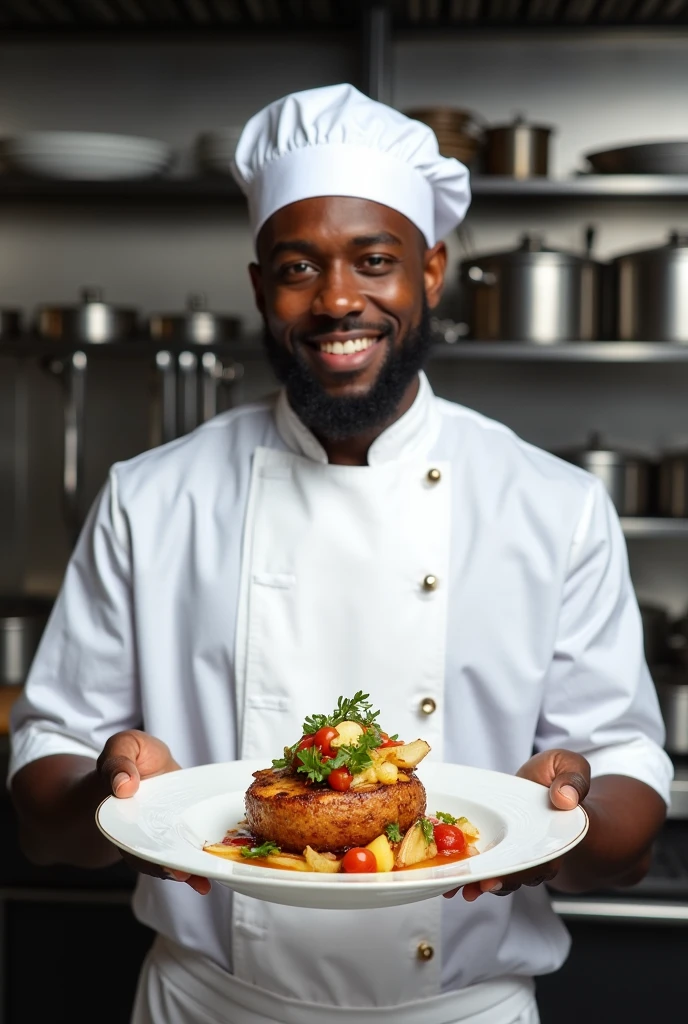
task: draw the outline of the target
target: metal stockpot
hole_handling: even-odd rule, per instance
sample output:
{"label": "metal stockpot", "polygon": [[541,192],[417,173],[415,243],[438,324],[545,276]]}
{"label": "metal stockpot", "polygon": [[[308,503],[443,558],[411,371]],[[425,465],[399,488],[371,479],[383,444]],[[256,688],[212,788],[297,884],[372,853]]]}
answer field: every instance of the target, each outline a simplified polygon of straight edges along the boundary
{"label": "metal stockpot", "polygon": [[601,314],[601,266],[588,255],[583,256],[546,248],[537,236],[525,235],[517,249],[464,261],[460,265],[461,282],[469,290],[471,335],[476,340],[499,341],[514,341],[545,345],[598,339]]}
{"label": "metal stockpot", "polygon": [[664,516],[680,518],[688,518],[688,451],[665,454],[660,462],[659,471],[659,513]]}
{"label": "metal stockpot", "polygon": [[655,673],[654,679],[666,731],[665,748],[668,753],[674,756],[683,756],[688,755],[688,674],[683,670]]}
{"label": "metal stockpot", "polygon": [[235,317],[215,314],[209,310],[206,297],[200,293],[189,296],[186,312],[181,314],[156,314],[149,318],[149,334],[154,341],[164,343],[177,342],[202,345],[220,344],[236,338],[240,331],[242,321]]}
{"label": "metal stockpot", "polygon": [[105,303],[101,289],[92,288],[83,290],[81,304],[73,307],[45,306],[39,308],[36,319],[36,331],[41,337],[52,340],[86,342],[95,344],[112,342],[134,336],[138,327],[138,318],[135,310],[117,307]]}
{"label": "metal stockpot", "polygon": [[32,597],[0,597],[0,686],[22,685],[25,681],[52,607],[52,600]]}
{"label": "metal stockpot", "polygon": [[575,464],[596,476],[602,481],[616,509],[620,516],[642,516],[648,514],[651,504],[651,483],[653,466],[651,460],[639,455],[611,449],[603,445],[598,435],[593,434],[585,448],[557,452],[561,457]]}
{"label": "metal stockpot", "polygon": [[667,245],[657,248],[619,256],[612,263],[614,285],[616,330],[618,339],[633,341],[661,341],[688,344],[688,236],[673,232]]}
{"label": "metal stockpot", "polygon": [[483,172],[488,175],[505,175],[520,179],[548,175],[548,165],[549,142],[552,132],[551,128],[529,124],[519,116],[511,124],[491,127],[485,131],[484,165]]}

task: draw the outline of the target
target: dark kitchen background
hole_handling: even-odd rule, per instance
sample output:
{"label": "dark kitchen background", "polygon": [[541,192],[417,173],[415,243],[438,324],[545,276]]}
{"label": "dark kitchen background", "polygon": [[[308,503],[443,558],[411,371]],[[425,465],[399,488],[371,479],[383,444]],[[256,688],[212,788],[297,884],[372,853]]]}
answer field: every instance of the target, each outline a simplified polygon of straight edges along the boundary
{"label": "dark kitchen background", "polygon": [[[532,442],[576,461],[603,477],[622,517],[634,582],[642,606],[646,647],[668,727],[667,747],[677,767],[673,806],[648,878],[634,889],[554,900],[574,936],[573,953],[562,971],[538,984],[543,1024],[609,1020],[642,1021],[686,999],[681,963],[688,957],[688,96],[688,0],[399,0],[390,4],[302,0],[3,0],[0,4],[0,595],[0,754],[7,761],[7,720],[82,519],[112,463],[185,432],[216,412],[264,394],[273,386],[262,355],[246,268],[252,248],[244,204],[227,173],[237,130],[258,107],[287,92],[345,80],[435,126],[443,151],[472,165],[474,202],[464,227],[450,240],[449,288],[435,320],[437,341],[428,369],[435,391],[502,420]],[[25,1024],[44,1019],[126,1024],[136,976],[151,935],[132,920],[128,907],[132,878],[123,867],[101,872],[31,867],[21,857],[8,799],[0,796],[0,1024]],[[107,138],[44,136],[45,132],[107,133]]]}

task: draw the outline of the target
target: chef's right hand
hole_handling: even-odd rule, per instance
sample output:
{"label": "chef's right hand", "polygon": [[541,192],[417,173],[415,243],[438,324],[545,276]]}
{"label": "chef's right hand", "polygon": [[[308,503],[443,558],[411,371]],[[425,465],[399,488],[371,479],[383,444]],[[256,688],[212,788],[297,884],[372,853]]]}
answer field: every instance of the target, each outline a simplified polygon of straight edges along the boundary
{"label": "chef's right hand", "polygon": [[[179,770],[180,766],[174,760],[168,747],[162,741],[139,730],[128,730],[114,735],[108,740],[97,761],[97,769],[109,792],[119,799],[126,799],[136,794],[140,780]],[[207,878],[161,867],[120,851],[122,858],[138,872],[156,877],[184,882],[201,895],[206,895],[212,886]]]}

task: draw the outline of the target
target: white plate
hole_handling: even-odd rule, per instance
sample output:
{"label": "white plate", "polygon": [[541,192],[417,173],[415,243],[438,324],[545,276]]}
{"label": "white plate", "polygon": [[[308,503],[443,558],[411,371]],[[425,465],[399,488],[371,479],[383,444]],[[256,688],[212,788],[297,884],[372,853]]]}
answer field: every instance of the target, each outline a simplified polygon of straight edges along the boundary
{"label": "white plate", "polygon": [[120,180],[147,177],[160,173],[171,163],[173,152],[168,145],[158,140],[101,133],[77,132],[32,132],[0,140],[0,154],[11,171],[44,177],[79,180]]}
{"label": "white plate", "polygon": [[97,810],[96,821],[104,835],[123,850],[150,862],[214,879],[245,895],[285,905],[329,909],[366,909],[405,904],[433,897],[467,882],[496,877],[534,867],[568,852],[582,840],[588,829],[587,815],[580,807],[570,811],[554,810],[545,787],[510,775],[452,764],[424,763],[418,771],[428,794],[427,813],[439,810],[468,818],[480,829],[479,855],[438,867],[377,874],[323,874],[279,870],[226,860],[203,851],[204,844],[220,842],[229,828],[235,827],[244,815],[244,795],[255,771],[266,766],[263,762],[243,761],[193,768],[145,780],[134,797],[123,801],[110,796]]}

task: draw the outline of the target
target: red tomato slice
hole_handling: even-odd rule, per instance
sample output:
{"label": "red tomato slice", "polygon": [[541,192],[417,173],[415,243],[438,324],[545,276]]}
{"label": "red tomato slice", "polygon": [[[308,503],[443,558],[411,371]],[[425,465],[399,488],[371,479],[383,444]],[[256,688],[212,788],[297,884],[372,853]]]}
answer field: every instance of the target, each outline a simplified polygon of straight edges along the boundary
{"label": "red tomato slice", "polygon": [[297,746],[297,751],[304,749],[307,749],[313,746],[315,741],[315,735],[308,735],[303,737]]}
{"label": "red tomato slice", "polygon": [[466,847],[466,839],[461,829],[453,825],[441,824],[434,827],[434,838],[439,853],[460,853],[464,851]]}
{"label": "red tomato slice", "polygon": [[330,787],[337,791],[344,792],[350,788],[352,780],[352,775],[350,771],[347,767],[340,767],[332,770],[329,775],[327,780]]}
{"label": "red tomato slice", "polygon": [[339,735],[338,731],[334,727],[328,726],[324,726],[315,733],[314,740],[314,744],[324,755],[332,757],[334,753],[331,747],[331,741]]}
{"label": "red tomato slice", "polygon": [[344,872],[351,873],[371,873],[377,871],[377,864],[376,859],[372,851],[366,848],[358,847],[347,851],[342,860],[341,868]]}

